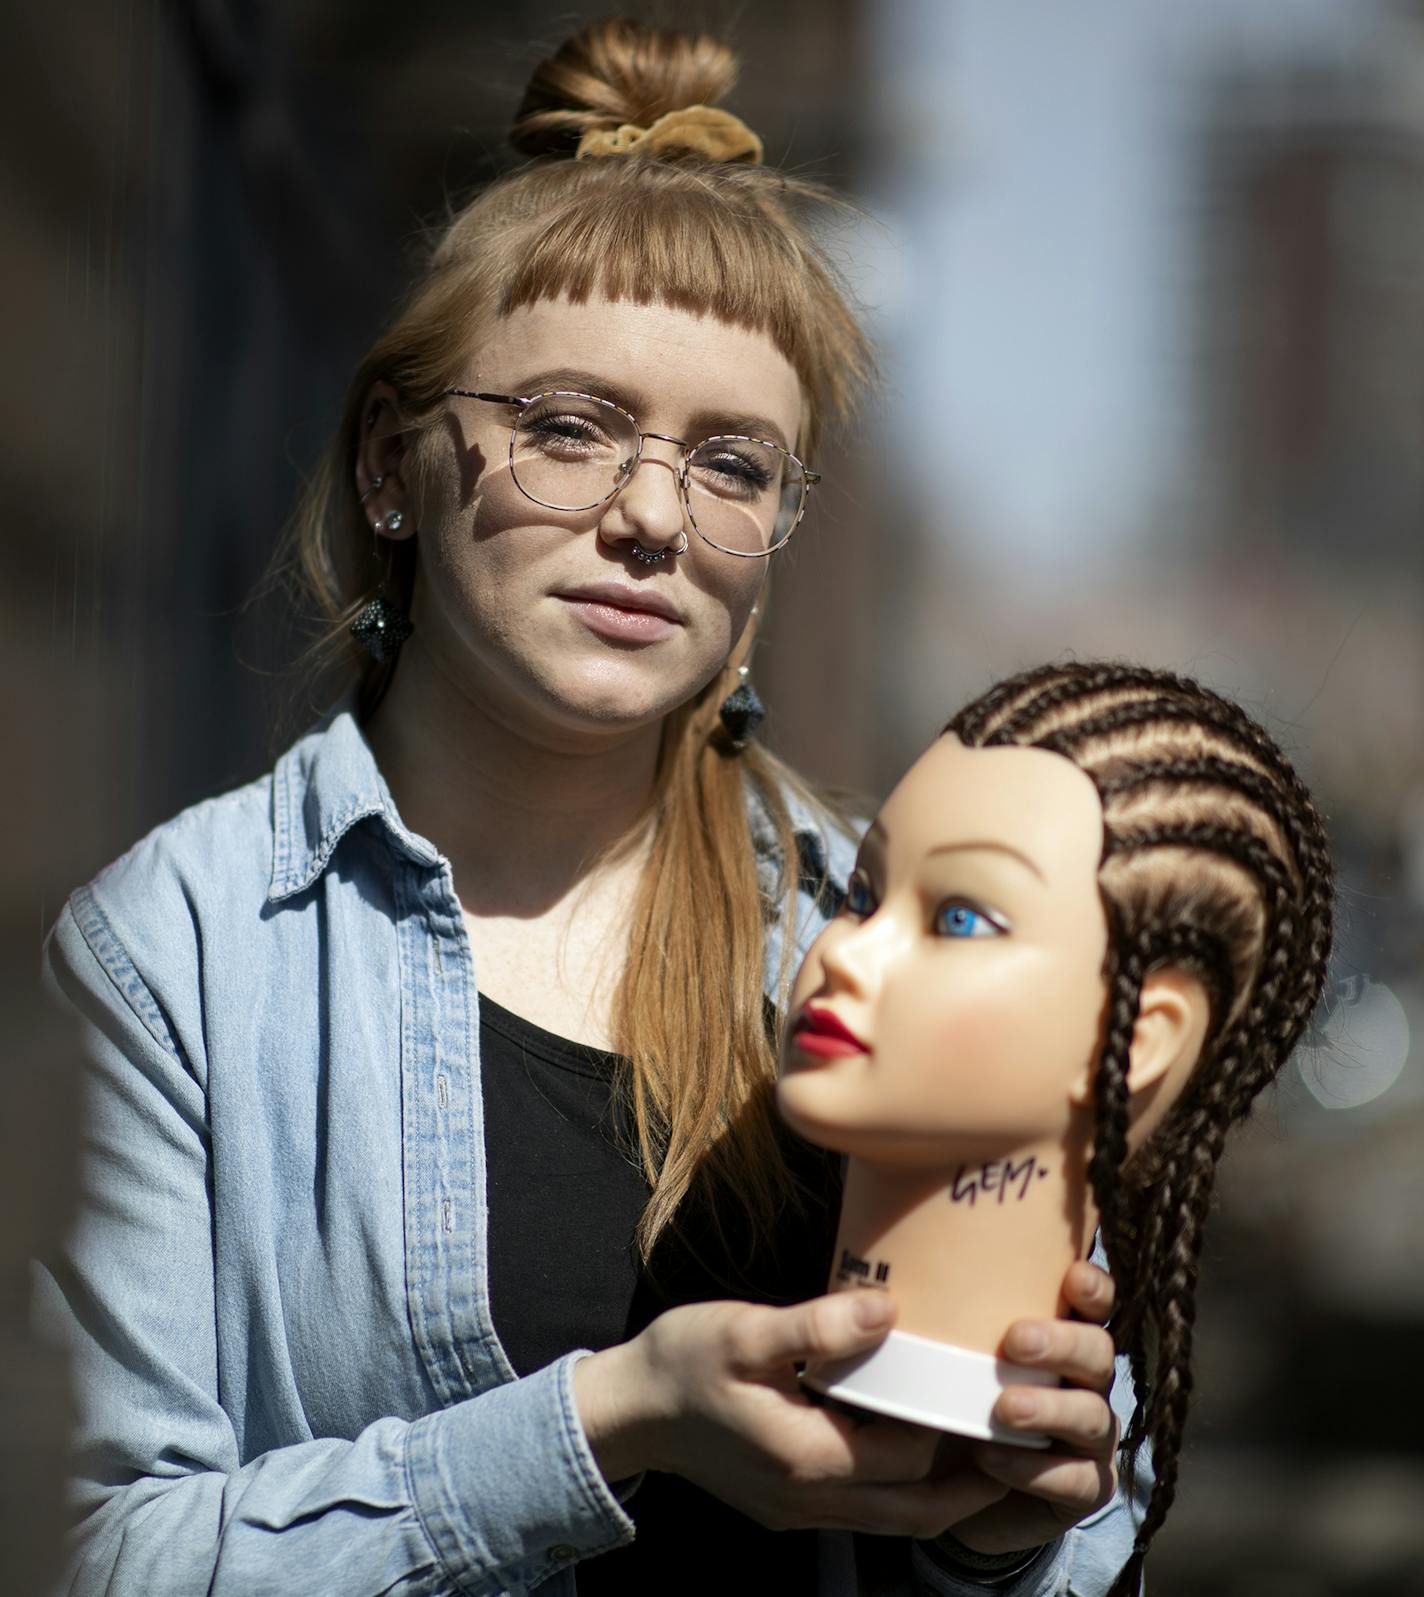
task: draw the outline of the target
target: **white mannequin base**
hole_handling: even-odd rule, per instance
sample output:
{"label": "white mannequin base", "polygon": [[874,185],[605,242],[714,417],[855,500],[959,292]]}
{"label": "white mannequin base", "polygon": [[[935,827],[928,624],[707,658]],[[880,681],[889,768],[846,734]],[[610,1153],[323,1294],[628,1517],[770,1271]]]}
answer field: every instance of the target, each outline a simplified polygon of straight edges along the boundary
{"label": "white mannequin base", "polygon": [[865,1356],[822,1364],[804,1373],[801,1379],[816,1391],[859,1407],[929,1428],[1024,1447],[1048,1447],[1050,1440],[1045,1434],[1007,1430],[990,1418],[993,1405],[1000,1392],[1008,1385],[1057,1386],[1057,1376],[1045,1370],[1018,1366],[1000,1358],[893,1329],[884,1342]]}

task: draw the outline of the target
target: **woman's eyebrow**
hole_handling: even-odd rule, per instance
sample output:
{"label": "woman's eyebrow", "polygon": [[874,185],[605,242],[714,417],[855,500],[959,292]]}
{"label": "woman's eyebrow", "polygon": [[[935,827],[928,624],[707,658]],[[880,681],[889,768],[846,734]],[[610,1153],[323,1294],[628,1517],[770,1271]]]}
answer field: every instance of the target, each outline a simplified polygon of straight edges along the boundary
{"label": "woman's eyebrow", "polygon": [[763,415],[703,411],[693,416],[689,423],[689,440],[695,442],[710,436],[733,435],[749,436],[777,444],[789,452],[791,447],[781,427],[770,418]]}
{"label": "woman's eyebrow", "polygon": [[553,390],[575,391],[610,400],[636,416],[644,402],[643,396],[604,376],[571,368],[560,367],[541,371],[525,376],[511,392],[523,397],[530,397]]}
{"label": "woman's eyebrow", "polygon": [[[510,391],[520,397],[530,397],[553,390],[565,390],[585,393],[614,402],[634,416],[642,427],[647,401],[644,395],[604,376],[589,371],[559,366],[527,375]],[[703,411],[691,417],[687,425],[687,442],[694,445],[709,436],[742,435],[765,439],[789,450],[790,446],[780,426],[771,418],[758,414]]]}
{"label": "woman's eyebrow", "polygon": [[926,858],[947,853],[971,850],[988,850],[1006,855],[1019,863],[1046,885],[1046,879],[1040,867],[1027,855],[1018,849],[1006,843],[994,840],[967,840],[942,844],[926,850]]}

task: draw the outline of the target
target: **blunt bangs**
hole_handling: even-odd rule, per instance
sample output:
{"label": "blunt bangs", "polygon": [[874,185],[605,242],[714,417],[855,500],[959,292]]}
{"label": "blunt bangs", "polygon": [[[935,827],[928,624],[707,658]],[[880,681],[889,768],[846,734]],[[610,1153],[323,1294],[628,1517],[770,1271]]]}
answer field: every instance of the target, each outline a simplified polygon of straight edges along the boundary
{"label": "blunt bangs", "polygon": [[582,302],[594,297],[667,305],[769,336],[800,377],[804,392],[809,440],[823,416],[843,412],[849,392],[864,379],[863,342],[825,268],[791,227],[765,172],[751,169],[751,182],[735,169],[719,168],[715,183],[694,169],[627,156],[560,167],[564,193],[519,227],[519,247],[505,252],[492,307],[497,316],[551,298]]}

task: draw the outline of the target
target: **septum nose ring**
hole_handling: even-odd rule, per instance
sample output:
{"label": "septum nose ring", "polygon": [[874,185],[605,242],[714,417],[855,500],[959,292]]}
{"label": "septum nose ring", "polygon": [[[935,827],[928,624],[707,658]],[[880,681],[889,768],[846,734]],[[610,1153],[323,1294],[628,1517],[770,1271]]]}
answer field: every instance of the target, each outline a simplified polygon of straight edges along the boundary
{"label": "septum nose ring", "polygon": [[682,540],[680,547],[665,547],[654,550],[647,549],[637,540],[633,540],[632,551],[634,557],[643,563],[649,565],[660,562],[670,551],[675,558],[686,552],[690,543],[685,529],[680,535]]}
{"label": "septum nose ring", "polygon": [[[668,545],[652,551],[646,548],[636,538],[632,545],[632,552],[635,558],[645,565],[651,565],[661,561],[669,551]],[[642,461],[640,440],[639,454],[624,465],[625,475],[624,487]],[[642,439],[652,438],[675,444],[685,449],[685,441],[668,435],[653,433],[644,433]],[[680,533],[682,546],[671,548],[674,559],[686,552],[690,541],[684,528]]]}

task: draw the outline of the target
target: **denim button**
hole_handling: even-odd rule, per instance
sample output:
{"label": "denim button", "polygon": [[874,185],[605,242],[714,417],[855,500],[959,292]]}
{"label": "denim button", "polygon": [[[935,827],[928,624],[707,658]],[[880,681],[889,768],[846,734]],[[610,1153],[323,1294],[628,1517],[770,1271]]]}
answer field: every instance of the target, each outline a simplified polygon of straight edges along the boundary
{"label": "denim button", "polygon": [[548,1556],[556,1562],[565,1563],[575,1560],[577,1556],[577,1550],[569,1544],[556,1544],[548,1550]]}

